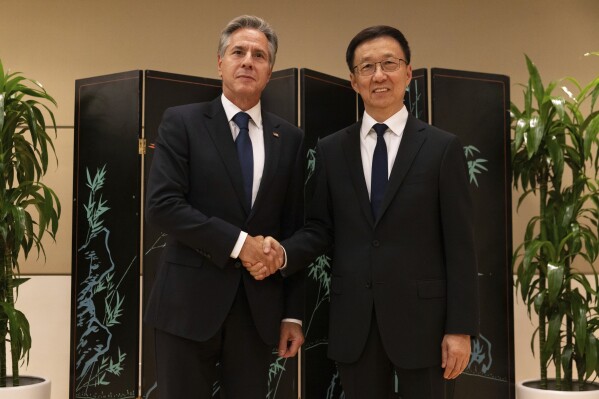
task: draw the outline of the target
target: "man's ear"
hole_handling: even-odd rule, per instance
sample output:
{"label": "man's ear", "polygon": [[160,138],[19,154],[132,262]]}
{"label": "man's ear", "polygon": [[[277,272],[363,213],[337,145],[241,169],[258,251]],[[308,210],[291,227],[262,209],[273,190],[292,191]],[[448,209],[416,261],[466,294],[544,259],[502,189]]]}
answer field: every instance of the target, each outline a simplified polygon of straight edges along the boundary
{"label": "man's ear", "polygon": [[359,94],[359,93],[356,80],[356,75],[355,77],[354,73],[350,73],[350,79],[351,85],[355,92]]}
{"label": "man's ear", "polygon": [[411,65],[407,65],[406,72],[407,76],[406,85],[406,90],[408,86],[409,88],[409,85],[412,79],[412,69]]}
{"label": "man's ear", "polygon": [[222,72],[221,67],[222,59],[220,55],[217,55],[217,62],[219,77],[223,78],[222,77]]}

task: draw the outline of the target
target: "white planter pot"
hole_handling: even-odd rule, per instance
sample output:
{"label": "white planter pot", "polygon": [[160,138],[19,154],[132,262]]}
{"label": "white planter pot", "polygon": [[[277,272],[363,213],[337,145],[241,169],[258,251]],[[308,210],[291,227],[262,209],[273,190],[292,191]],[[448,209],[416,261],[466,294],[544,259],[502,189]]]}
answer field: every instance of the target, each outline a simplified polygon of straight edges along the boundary
{"label": "white planter pot", "polygon": [[516,399],[589,399],[599,399],[599,390],[587,391],[558,391],[538,389],[526,386],[523,384],[536,380],[528,380],[517,383],[516,388]]}
{"label": "white planter pot", "polygon": [[[24,376],[20,376],[21,385],[17,387],[8,387],[0,388],[0,399],[51,399],[51,380],[40,377]],[[27,386],[23,384],[27,382]]]}

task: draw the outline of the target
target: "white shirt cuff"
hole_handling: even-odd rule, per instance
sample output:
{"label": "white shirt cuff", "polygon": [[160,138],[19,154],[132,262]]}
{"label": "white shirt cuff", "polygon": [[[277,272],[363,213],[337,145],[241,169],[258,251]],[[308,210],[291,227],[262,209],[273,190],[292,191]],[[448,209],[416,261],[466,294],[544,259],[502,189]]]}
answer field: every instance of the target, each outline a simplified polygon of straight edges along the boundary
{"label": "white shirt cuff", "polygon": [[[282,270],[286,268],[287,266],[287,257],[285,248],[281,245],[280,247],[283,251],[284,258],[284,262],[282,266],[278,269],[281,270]],[[300,324],[301,326],[301,321]]]}
{"label": "white shirt cuff", "polygon": [[239,235],[238,239],[230,255],[230,257],[235,259],[239,257],[240,252],[243,246],[248,234],[247,232],[241,231]]}
{"label": "white shirt cuff", "polygon": [[302,326],[302,320],[290,318],[286,318],[281,321],[283,322],[290,322],[298,324],[301,326]]}

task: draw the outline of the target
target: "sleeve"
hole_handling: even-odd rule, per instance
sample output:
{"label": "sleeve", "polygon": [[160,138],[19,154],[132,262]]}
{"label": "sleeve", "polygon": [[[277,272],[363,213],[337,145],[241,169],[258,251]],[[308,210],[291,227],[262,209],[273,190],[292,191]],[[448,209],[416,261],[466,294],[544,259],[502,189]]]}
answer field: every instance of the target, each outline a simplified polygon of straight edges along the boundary
{"label": "sleeve", "polygon": [[189,159],[196,154],[189,144],[188,133],[181,110],[174,108],[169,108],[164,114],[160,127],[147,184],[146,197],[146,219],[149,224],[187,246],[192,248],[218,266],[223,268],[230,259],[230,255],[240,234],[241,229],[219,218],[206,216],[200,210],[193,207],[186,198],[191,184],[190,180]]}
{"label": "sleeve", "polygon": [[[293,173],[289,182],[285,203],[284,212],[281,229],[282,233],[281,237],[285,238],[289,237],[304,225],[304,189],[305,167],[305,149],[303,137],[303,133],[301,133],[302,139],[297,151],[293,169]],[[300,272],[289,278],[283,279],[285,297],[284,318],[289,319],[303,320],[304,314],[304,304],[305,272]]]}
{"label": "sleeve", "polygon": [[282,243],[287,253],[287,265],[283,272],[284,276],[289,276],[301,270],[303,270],[318,256],[326,252],[333,242],[333,225],[331,203],[328,189],[328,185],[326,169],[326,162],[324,158],[324,153],[320,142],[316,149],[316,164],[313,177],[314,181],[314,189],[313,194],[308,201],[306,222],[303,228],[287,240]]}
{"label": "sleeve", "polygon": [[441,219],[444,241],[447,281],[447,310],[446,333],[478,335],[479,331],[479,308],[477,263],[474,243],[472,202],[470,196],[467,168],[462,145],[455,135],[447,147],[441,164],[440,183],[439,189],[440,193]]}

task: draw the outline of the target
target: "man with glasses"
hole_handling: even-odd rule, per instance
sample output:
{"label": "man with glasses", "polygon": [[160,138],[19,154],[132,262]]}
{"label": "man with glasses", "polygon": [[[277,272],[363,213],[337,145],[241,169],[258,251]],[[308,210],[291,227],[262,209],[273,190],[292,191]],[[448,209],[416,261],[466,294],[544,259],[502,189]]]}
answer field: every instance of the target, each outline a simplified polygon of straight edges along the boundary
{"label": "man with glasses", "polygon": [[346,55],[352,87],[363,99],[365,111],[360,122],[318,141],[314,196],[309,201],[306,223],[302,229],[282,243],[286,257],[276,241],[267,237],[264,249],[267,253],[274,251],[284,263],[283,274],[289,276],[306,266],[329,247],[333,247],[328,355],[337,362],[346,399],[386,399],[391,395],[394,370],[399,379],[399,394],[402,399],[437,399],[452,396],[454,379],[467,367],[470,354],[470,338],[478,333],[477,269],[473,240],[473,221],[466,166],[462,146],[456,136],[426,124],[411,116],[404,105],[404,96],[412,76],[408,43],[400,30],[387,26],[374,26],[359,32],[349,44]]}

